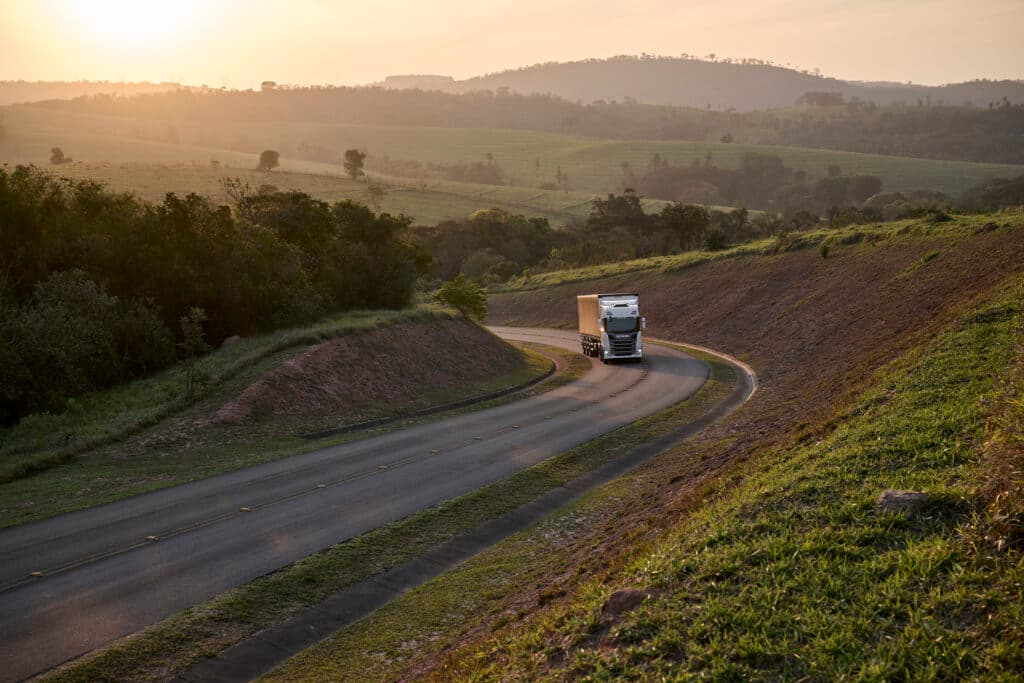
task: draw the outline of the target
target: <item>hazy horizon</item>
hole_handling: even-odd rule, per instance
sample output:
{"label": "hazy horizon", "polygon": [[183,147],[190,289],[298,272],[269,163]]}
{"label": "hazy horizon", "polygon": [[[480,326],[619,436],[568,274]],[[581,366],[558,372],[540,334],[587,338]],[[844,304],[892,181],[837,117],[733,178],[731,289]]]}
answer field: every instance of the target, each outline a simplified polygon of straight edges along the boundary
{"label": "hazy horizon", "polygon": [[849,8],[837,0],[792,0],[771,3],[734,1],[677,3],[666,0],[616,0],[598,4],[574,0],[547,2],[496,0],[484,6],[467,0],[440,2],[386,0],[372,5],[318,0],[270,0],[205,2],[180,0],[172,5],[116,0],[43,0],[30,4],[0,0],[0,80],[47,80],[171,81],[237,88],[257,87],[262,80],[299,84],[365,84],[398,74],[442,74],[461,79],[538,63],[643,53],[761,59],[846,80],[908,82],[935,85],[981,78],[1024,79],[1024,43],[1015,34],[1024,23],[1024,4],[1016,0],[910,0],[899,5],[873,0]]}

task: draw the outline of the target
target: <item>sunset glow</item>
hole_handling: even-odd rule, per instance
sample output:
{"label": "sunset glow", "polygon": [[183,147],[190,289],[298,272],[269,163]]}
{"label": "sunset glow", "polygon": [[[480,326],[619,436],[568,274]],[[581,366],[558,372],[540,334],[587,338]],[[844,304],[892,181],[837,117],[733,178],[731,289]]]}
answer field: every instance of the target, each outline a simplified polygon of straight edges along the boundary
{"label": "sunset glow", "polygon": [[194,18],[199,3],[194,0],[177,0],[172,3],[150,3],[131,0],[78,0],[73,4],[76,17],[98,39],[109,44],[128,44],[134,47],[148,42],[172,40],[188,27],[189,21]]}

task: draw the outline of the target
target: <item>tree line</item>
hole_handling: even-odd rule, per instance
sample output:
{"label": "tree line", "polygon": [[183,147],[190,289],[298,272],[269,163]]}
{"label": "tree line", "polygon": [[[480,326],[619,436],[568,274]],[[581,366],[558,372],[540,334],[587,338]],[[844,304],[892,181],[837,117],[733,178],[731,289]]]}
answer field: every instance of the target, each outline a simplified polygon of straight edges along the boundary
{"label": "tree line", "polygon": [[752,218],[747,210],[723,211],[673,202],[654,214],[645,212],[640,196],[632,190],[594,200],[588,218],[562,229],[553,229],[545,218],[532,218],[496,209],[480,210],[463,219],[446,221],[434,226],[413,226],[411,236],[433,258],[435,279],[449,280],[461,274],[481,284],[494,284],[524,274],[703,249],[715,250],[778,230],[778,224],[763,217]]}
{"label": "tree line", "polygon": [[751,208],[789,213],[807,211],[821,214],[834,207],[859,206],[884,189],[881,179],[872,175],[843,176],[838,164],[828,167],[826,177],[812,179],[804,172],[786,167],[782,158],[772,155],[749,152],[743,155],[738,169],[728,169],[717,166],[710,155],[689,165],[674,166],[656,154],[648,164],[647,172],[638,177],[635,171],[624,164],[624,184],[636,188],[645,195],[662,199],[700,204],[744,206]]}
{"label": "tree line", "polygon": [[430,256],[406,239],[410,218],[374,214],[368,207],[346,200],[332,205],[302,193],[253,189],[236,181],[225,184],[235,206],[218,206],[201,196],[168,194],[161,204],[150,204],[131,195],[111,192],[96,182],[59,179],[36,168],[0,169],[0,327],[0,422],[7,424],[31,412],[60,410],[68,397],[137,377],[174,362],[182,335],[181,320],[198,307],[205,313],[205,336],[213,345],[232,335],[245,335],[313,321],[329,313],[353,309],[398,308],[410,305],[418,277],[427,271]]}
{"label": "tree line", "polygon": [[743,112],[644,104],[634,101],[573,102],[556,96],[485,90],[460,94],[417,90],[391,90],[383,88],[319,86],[259,91],[179,91],[123,97],[98,95],[32,104],[59,110],[154,121],[154,126],[173,119],[178,137],[230,145],[234,140],[214,140],[202,129],[203,124],[229,121],[264,122],[290,121],[521,129],[619,139],[681,140],[789,145],[926,158],[1024,164],[1024,105],[1004,100],[968,107],[961,102],[879,105],[813,93],[806,94],[798,107]]}

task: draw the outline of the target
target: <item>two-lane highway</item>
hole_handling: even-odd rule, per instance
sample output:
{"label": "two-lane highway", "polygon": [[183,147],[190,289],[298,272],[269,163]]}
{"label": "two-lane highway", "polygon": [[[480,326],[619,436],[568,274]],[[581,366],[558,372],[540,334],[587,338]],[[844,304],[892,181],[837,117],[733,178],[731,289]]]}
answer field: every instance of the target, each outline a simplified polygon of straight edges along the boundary
{"label": "two-lane highway", "polygon": [[[503,478],[590,439],[686,399],[700,388],[707,376],[706,365],[684,354],[664,347],[648,346],[645,364],[604,365],[594,362],[591,371],[575,382],[534,397],[270,463],[0,532],[0,679],[18,680],[45,670],[315,552]],[[505,339],[532,341],[578,350],[578,338],[574,332],[495,328]]]}

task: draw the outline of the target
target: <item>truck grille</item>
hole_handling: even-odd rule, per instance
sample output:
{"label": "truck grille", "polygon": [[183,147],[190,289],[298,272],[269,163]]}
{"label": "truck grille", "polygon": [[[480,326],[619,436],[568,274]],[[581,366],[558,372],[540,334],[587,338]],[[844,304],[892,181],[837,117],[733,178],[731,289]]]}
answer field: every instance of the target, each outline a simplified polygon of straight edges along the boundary
{"label": "truck grille", "polygon": [[627,356],[635,354],[635,335],[623,335],[610,337],[609,341],[613,355],[618,356]]}

